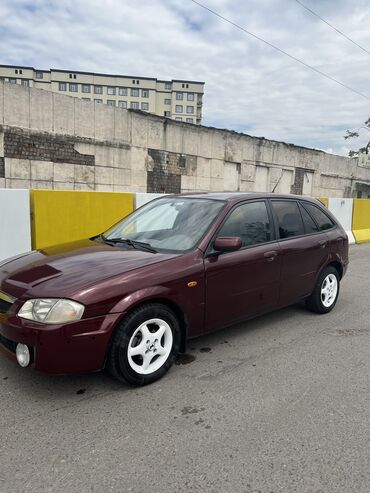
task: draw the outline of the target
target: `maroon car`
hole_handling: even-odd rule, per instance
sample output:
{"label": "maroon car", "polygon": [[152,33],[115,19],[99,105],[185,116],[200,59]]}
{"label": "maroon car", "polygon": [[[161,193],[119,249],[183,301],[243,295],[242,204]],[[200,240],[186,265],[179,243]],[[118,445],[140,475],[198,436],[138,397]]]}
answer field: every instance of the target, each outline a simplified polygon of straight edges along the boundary
{"label": "maroon car", "polygon": [[338,297],[339,285],[348,265],[348,241],[346,233],[333,216],[317,200],[300,196],[264,194],[205,193],[163,197],[143,206],[101,235],[90,239],[53,247],[12,258],[0,264],[0,346],[22,366],[53,373],[88,372],[106,368],[119,380],[138,385],[150,383],[159,378],[169,369],[179,351],[184,351],[186,340],[303,300],[315,312],[326,313],[333,309]]}

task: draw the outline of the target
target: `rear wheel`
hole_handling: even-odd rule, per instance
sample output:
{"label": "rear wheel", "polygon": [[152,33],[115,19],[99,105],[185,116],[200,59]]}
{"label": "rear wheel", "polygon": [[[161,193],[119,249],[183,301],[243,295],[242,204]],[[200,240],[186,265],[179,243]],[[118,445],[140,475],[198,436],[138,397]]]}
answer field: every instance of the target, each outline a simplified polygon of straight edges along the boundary
{"label": "rear wheel", "polygon": [[333,267],[329,266],[322,271],[318,278],[313,292],[309,299],[306,302],[307,307],[314,312],[322,314],[327,313],[333,309],[337,301],[339,293],[340,283],[338,271]]}
{"label": "rear wheel", "polygon": [[163,376],[171,366],[179,350],[180,336],[180,325],[174,313],[167,306],[157,303],[150,303],[134,310],[126,317],[118,328],[113,338],[107,361],[107,368],[111,375],[117,379],[135,385],[143,385],[151,383]]}

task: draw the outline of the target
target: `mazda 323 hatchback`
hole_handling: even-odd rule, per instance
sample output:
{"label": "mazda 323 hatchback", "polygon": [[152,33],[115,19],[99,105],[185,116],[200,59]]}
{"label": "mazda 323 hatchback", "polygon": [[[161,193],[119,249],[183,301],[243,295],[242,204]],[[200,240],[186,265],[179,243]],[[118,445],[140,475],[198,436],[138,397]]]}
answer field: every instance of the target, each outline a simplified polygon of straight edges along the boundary
{"label": "mazda 323 hatchback", "polygon": [[89,372],[106,368],[118,380],[137,385],[150,383],[163,376],[170,367],[179,351],[184,351],[186,340],[303,300],[311,310],[323,314],[332,310],[338,299],[340,281],[345,273],[348,262],[348,240],[345,231],[325,207],[317,200],[300,196],[265,194],[206,193],[163,197],[145,205],[99,236],[30,253],[6,260],[0,264],[0,347],[22,366],[53,373]]}

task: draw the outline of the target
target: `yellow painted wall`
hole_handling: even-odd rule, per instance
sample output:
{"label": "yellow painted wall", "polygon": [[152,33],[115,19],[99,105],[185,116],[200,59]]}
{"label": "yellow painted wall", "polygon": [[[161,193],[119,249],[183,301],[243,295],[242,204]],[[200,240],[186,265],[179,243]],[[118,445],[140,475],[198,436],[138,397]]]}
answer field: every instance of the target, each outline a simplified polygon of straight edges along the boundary
{"label": "yellow painted wall", "polygon": [[134,193],[128,193],[83,191],[66,191],[30,190],[31,204],[31,219],[32,247],[38,249],[80,239],[91,237],[104,231],[134,210]]}
{"label": "yellow painted wall", "polygon": [[327,208],[328,206],[328,198],[326,197],[318,197],[318,199],[322,201],[325,205]]}
{"label": "yellow painted wall", "polygon": [[353,211],[352,230],[355,237],[357,243],[370,242],[370,200],[366,199],[353,199]]}

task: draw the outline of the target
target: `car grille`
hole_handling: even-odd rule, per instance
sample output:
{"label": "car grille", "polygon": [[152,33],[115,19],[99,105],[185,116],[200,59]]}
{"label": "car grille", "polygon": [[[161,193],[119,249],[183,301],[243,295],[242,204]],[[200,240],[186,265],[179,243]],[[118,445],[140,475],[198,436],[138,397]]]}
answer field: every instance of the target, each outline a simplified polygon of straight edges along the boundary
{"label": "car grille", "polygon": [[15,299],[11,297],[0,291],[0,314],[4,314],[8,312],[15,300]]}
{"label": "car grille", "polygon": [[0,334],[0,345],[1,345],[10,351],[14,353],[16,352],[16,342],[10,340],[6,338]]}

